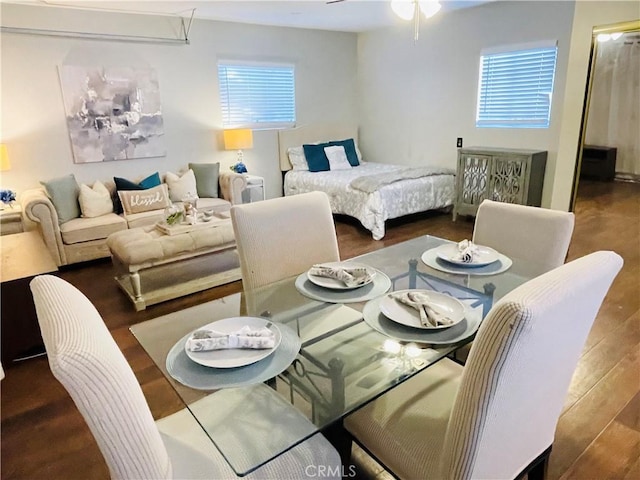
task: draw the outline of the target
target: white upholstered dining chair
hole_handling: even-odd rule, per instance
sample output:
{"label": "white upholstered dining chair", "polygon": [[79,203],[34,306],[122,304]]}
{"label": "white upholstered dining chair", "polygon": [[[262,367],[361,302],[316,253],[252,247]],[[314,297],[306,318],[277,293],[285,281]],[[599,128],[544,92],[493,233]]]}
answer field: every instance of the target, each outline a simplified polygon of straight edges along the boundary
{"label": "white upholstered dining chair", "polygon": [[531,467],[529,478],[543,478],[558,419],[576,366],[592,323],[613,280],[622,266],[622,258],[615,253],[601,251],[577,259],[525,283],[498,301],[481,324],[465,367],[446,358],[410,379],[348,417],[344,425],[355,439],[401,479],[513,479]]}
{"label": "white upholstered dining chair", "polygon": [[476,216],[472,241],[477,244],[488,246],[509,257],[532,261],[536,266],[538,274],[546,272],[563,264],[566,258],[574,226],[574,214],[550,209],[484,200],[479,207]]}
{"label": "white upholstered dining chair", "polygon": [[[125,479],[193,479],[218,479],[237,478],[222,456],[190,412],[185,409],[155,422],[140,386],[133,372],[92,303],[77,288],[57,277],[45,275],[34,278],[30,284],[40,326],[52,372],[68,391],[92,432],[104,457],[112,478]],[[306,467],[324,465],[339,478],[340,460],[336,451],[322,435],[318,434],[243,478],[306,478],[308,473],[317,471]]]}
{"label": "white upholstered dining chair", "polygon": [[324,192],[311,192],[291,196],[276,198],[254,203],[232,206],[231,215],[240,261],[244,290],[251,290],[303,272],[309,269],[313,264],[340,260],[337,238],[329,200]]}

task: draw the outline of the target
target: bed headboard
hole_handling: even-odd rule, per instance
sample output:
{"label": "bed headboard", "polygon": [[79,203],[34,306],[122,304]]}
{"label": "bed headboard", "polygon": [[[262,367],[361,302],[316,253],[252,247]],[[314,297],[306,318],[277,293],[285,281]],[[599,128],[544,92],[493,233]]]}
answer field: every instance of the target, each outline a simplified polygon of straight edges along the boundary
{"label": "bed headboard", "polygon": [[289,129],[279,130],[278,134],[279,146],[279,162],[281,171],[285,172],[292,169],[287,153],[288,148],[302,145],[335,140],[342,140],[352,138],[357,142],[357,127],[354,125],[335,123],[325,124],[305,125]]}

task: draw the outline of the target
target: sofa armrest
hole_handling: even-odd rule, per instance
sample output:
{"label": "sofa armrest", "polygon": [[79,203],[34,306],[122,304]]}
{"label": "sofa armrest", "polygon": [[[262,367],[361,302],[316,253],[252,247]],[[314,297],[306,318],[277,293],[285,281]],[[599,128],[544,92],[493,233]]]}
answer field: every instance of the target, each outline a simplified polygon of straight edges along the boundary
{"label": "sofa armrest", "polygon": [[219,175],[219,183],[222,197],[233,205],[242,203],[242,191],[246,188],[247,182],[244,175],[233,172],[221,172]]}
{"label": "sofa armrest", "polygon": [[21,195],[21,202],[24,215],[31,221],[36,223],[41,234],[44,242],[52,256],[58,266],[66,264],[66,256],[64,251],[58,216],[54,206],[42,188],[25,190]]}

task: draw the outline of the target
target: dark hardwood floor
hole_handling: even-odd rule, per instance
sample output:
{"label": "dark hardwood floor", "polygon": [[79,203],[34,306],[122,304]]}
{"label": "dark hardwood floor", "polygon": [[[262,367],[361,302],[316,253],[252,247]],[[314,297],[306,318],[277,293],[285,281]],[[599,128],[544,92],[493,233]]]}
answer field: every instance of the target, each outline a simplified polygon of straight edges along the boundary
{"label": "dark hardwood floor", "polygon": [[[548,474],[548,479],[640,479],[640,184],[582,181],[576,211],[576,225],[568,259],[573,259],[597,250],[613,250],[624,256],[625,264],[606,299],[590,334],[566,401],[558,426]],[[93,438],[69,396],[51,374],[45,356],[6,366],[6,377],[1,383],[1,479],[108,479],[108,472]],[[151,307],[137,314],[113,281],[111,265],[107,260],[61,271],[60,275],[81,289],[96,306],[136,374],[156,419],[182,408],[179,399],[128,330],[129,325],[239,291],[242,285],[238,282]],[[337,224],[341,256],[347,258],[424,234],[430,234],[456,240],[471,237],[473,222],[464,219],[453,222],[448,214],[423,214],[399,221],[388,221],[387,234],[382,241],[373,241],[368,232],[351,220],[338,217]]]}

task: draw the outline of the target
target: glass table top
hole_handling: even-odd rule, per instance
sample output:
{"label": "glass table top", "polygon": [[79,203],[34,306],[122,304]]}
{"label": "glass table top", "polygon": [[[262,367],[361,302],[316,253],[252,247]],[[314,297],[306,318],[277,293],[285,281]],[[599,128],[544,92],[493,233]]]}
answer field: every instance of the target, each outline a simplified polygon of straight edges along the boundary
{"label": "glass table top", "polygon": [[[247,474],[316,433],[340,422],[345,416],[472,341],[477,326],[496,300],[537,274],[536,266],[512,257],[513,265],[504,272],[493,275],[455,274],[428,267],[421,259],[422,253],[448,242],[430,235],[388,246],[352,259],[383,272],[391,281],[391,291],[413,288],[433,290],[454,296],[464,303],[468,322],[475,322],[470,330],[452,338],[454,343],[429,343],[431,332],[412,332],[411,341],[400,339],[362,315],[366,302],[339,304],[314,300],[300,293],[295,285],[296,276],[254,291],[235,294],[132,326],[131,331],[163,373],[233,469],[240,477]],[[176,343],[194,330],[216,320],[240,316],[262,317],[296,334],[301,343],[300,351],[283,360],[273,358],[263,370],[274,369],[273,377],[266,382],[270,387],[255,394],[255,384],[266,380],[258,375],[253,379],[242,366],[229,373],[236,383],[215,379],[205,388],[192,388],[174,379],[167,367],[167,359]],[[242,428],[229,428],[229,402],[240,402],[241,407],[233,415],[243,417]],[[207,367],[185,361],[181,368],[206,369],[198,375],[206,375]]]}

